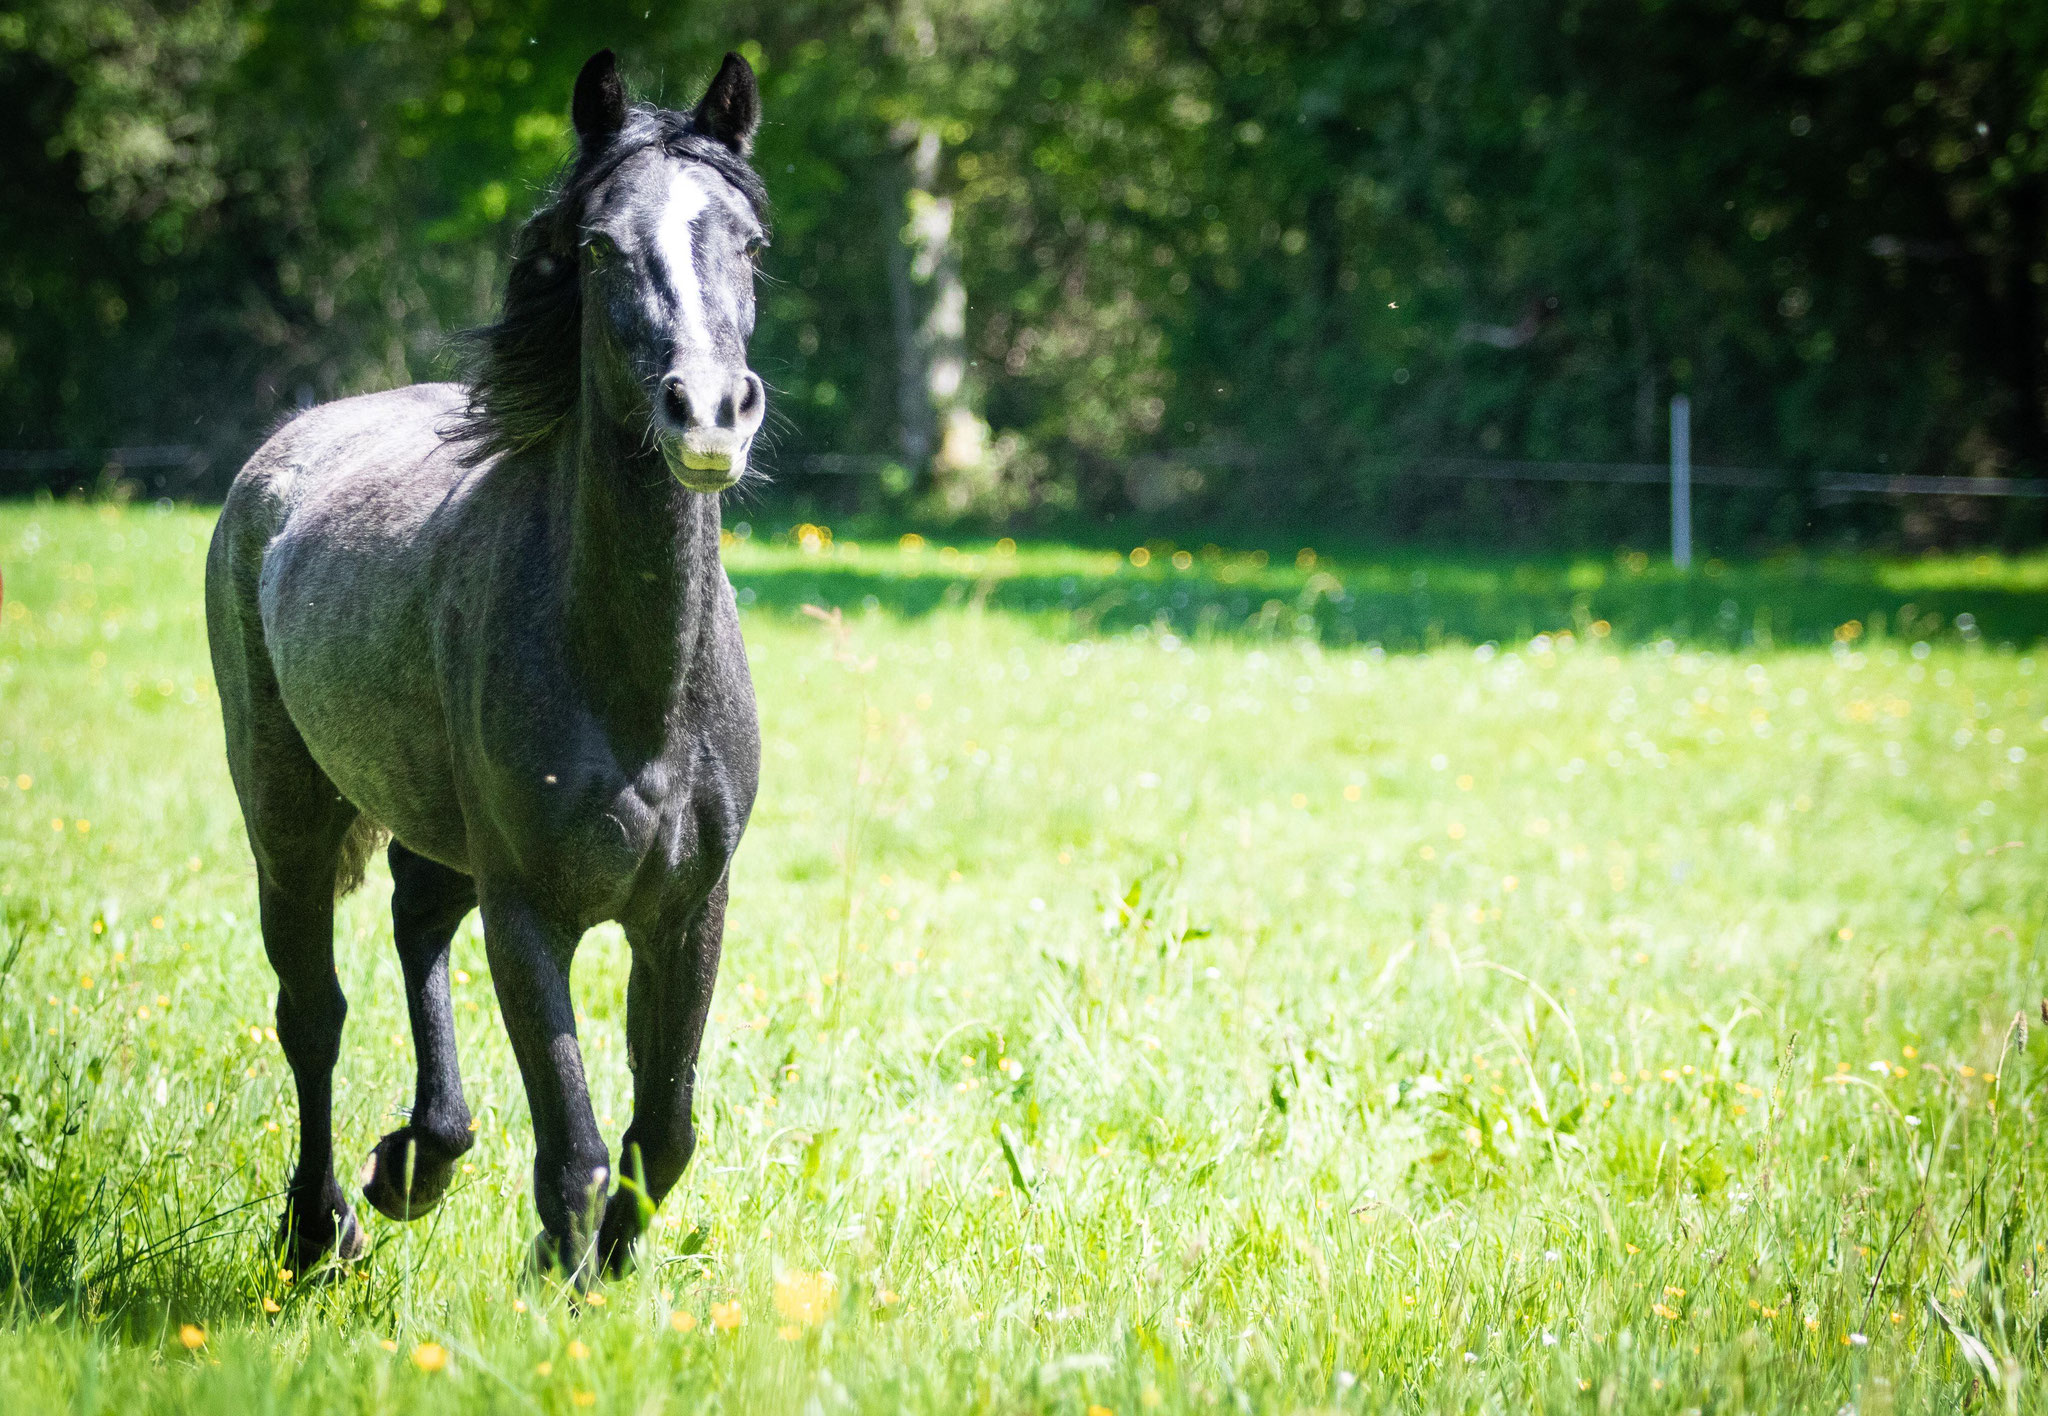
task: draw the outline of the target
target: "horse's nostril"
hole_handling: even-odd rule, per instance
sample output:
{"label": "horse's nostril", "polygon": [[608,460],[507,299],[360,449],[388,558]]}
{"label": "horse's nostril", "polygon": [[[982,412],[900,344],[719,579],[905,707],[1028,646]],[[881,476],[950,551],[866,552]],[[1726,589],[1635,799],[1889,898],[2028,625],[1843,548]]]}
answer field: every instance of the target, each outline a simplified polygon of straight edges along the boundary
{"label": "horse's nostril", "polygon": [[741,416],[749,416],[755,411],[760,399],[760,385],[758,380],[750,375],[743,380],[738,402],[738,409]]}
{"label": "horse's nostril", "polygon": [[701,421],[690,404],[690,389],[675,374],[662,380],[662,400],[668,409],[668,416],[685,428],[693,428]]}

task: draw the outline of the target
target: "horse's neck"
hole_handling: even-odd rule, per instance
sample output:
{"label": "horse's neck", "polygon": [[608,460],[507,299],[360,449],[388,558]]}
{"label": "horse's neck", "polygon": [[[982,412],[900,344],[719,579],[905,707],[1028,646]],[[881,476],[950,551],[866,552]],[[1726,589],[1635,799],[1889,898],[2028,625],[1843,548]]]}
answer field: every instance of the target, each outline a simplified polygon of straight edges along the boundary
{"label": "horse's neck", "polygon": [[568,543],[565,625],[568,657],[599,716],[641,749],[653,751],[681,703],[685,680],[711,623],[715,595],[724,583],[718,562],[718,499],[690,493],[675,483],[658,454],[616,429],[597,427],[573,439],[558,470],[568,486]]}

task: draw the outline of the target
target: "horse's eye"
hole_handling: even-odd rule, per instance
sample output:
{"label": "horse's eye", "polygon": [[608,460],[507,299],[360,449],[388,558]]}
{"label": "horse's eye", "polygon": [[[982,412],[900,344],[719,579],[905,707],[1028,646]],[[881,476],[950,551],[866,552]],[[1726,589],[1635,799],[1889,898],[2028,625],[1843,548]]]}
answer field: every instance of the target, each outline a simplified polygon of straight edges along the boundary
{"label": "horse's eye", "polygon": [[745,252],[750,257],[758,257],[768,246],[767,240],[760,236],[753,236],[748,239],[745,245]]}
{"label": "horse's eye", "polygon": [[589,255],[593,268],[602,270],[609,260],[616,255],[616,247],[610,238],[600,233],[590,235],[585,244],[585,248]]}

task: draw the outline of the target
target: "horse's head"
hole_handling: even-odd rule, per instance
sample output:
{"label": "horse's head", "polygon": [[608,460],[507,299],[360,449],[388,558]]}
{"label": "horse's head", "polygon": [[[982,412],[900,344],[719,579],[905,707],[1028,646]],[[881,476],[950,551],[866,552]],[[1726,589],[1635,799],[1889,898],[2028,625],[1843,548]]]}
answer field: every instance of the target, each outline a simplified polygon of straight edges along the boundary
{"label": "horse's head", "polygon": [[754,327],[756,258],[767,243],[762,186],[746,160],[760,112],[753,70],[737,55],[729,53],[700,103],[689,114],[629,105],[610,50],[586,63],[575,85],[572,112],[580,147],[577,169],[592,179],[581,206],[578,239],[582,301],[582,355],[606,412],[624,427],[645,426],[679,483],[695,492],[719,492],[741,479],[766,410],[764,382],[747,366],[747,343]]}

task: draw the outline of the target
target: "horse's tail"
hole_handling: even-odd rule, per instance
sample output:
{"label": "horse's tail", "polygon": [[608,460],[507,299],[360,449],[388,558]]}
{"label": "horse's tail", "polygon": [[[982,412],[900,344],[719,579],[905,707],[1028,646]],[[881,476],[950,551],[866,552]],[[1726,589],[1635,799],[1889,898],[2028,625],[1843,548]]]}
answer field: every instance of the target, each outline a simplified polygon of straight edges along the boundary
{"label": "horse's tail", "polygon": [[359,814],[349,828],[341,845],[335,881],[335,898],[339,900],[362,885],[369,858],[390,839],[390,832],[366,814]]}

